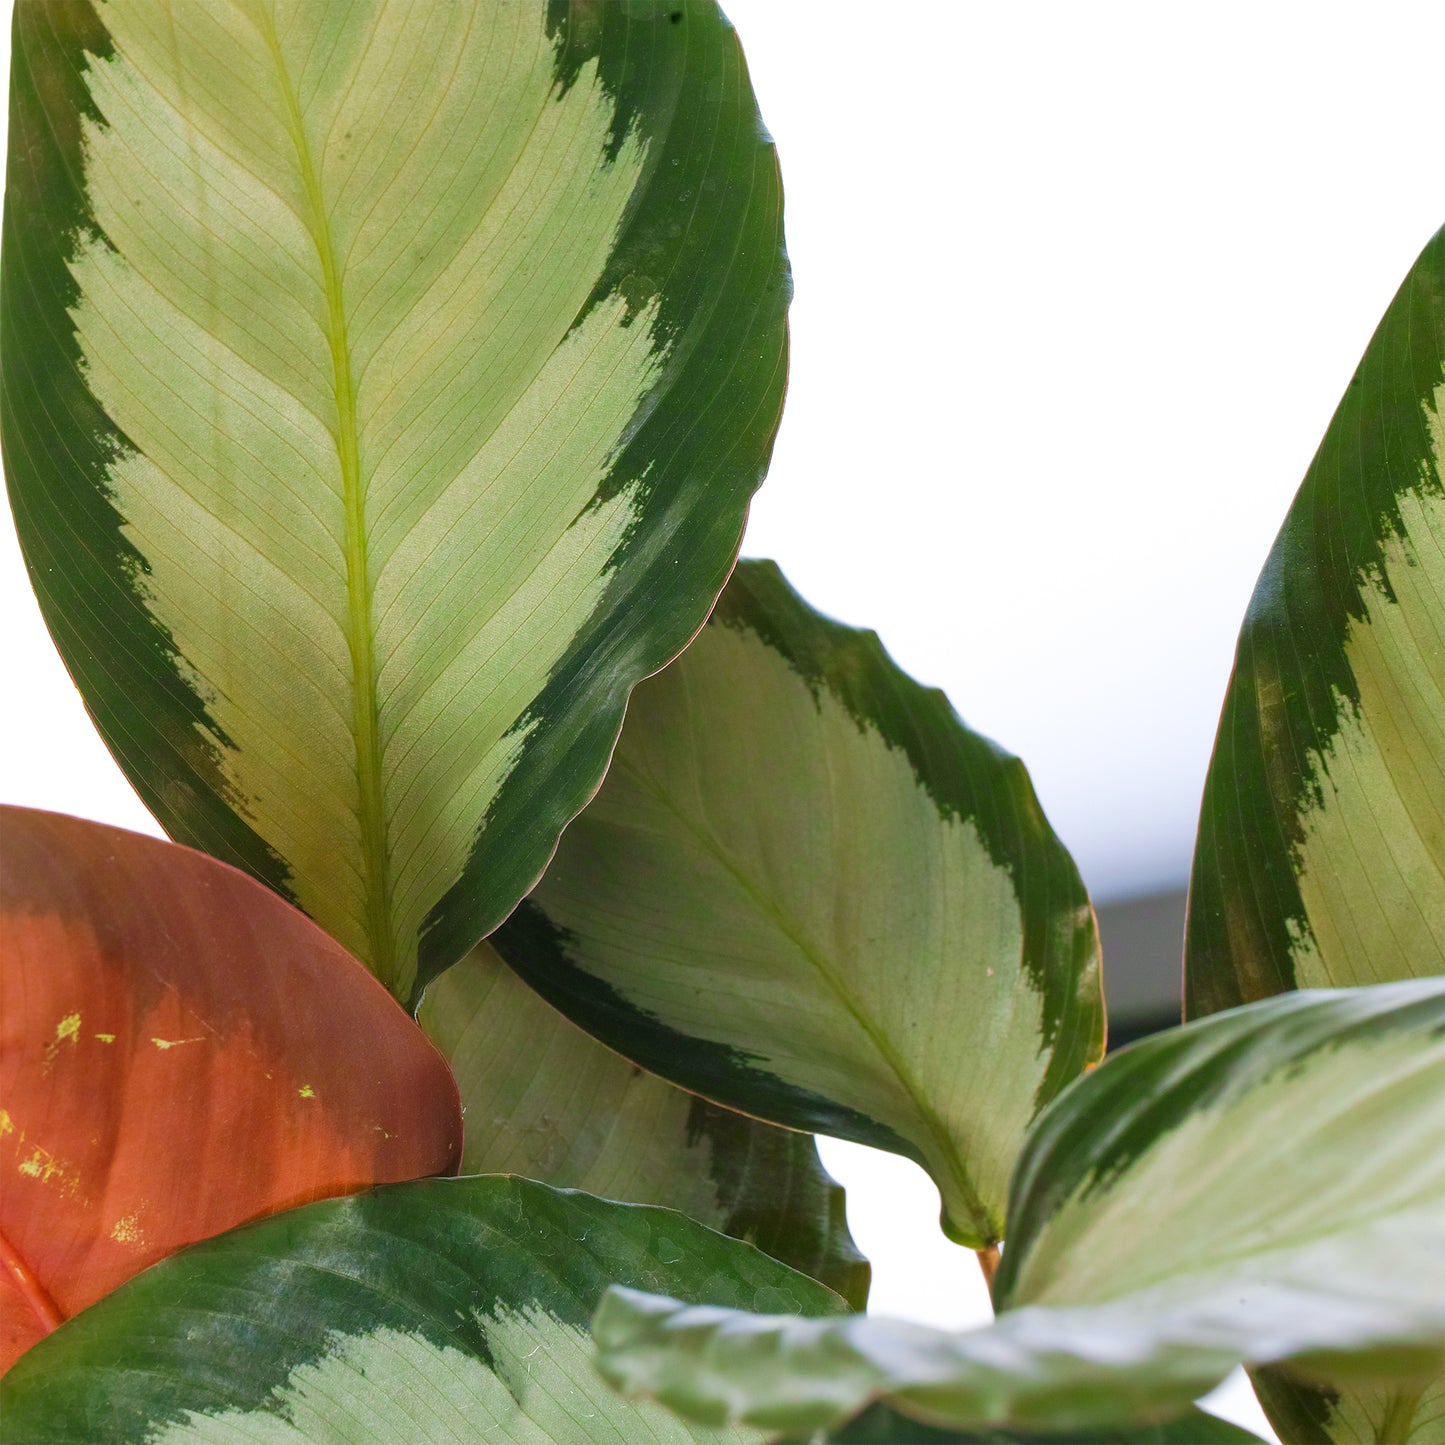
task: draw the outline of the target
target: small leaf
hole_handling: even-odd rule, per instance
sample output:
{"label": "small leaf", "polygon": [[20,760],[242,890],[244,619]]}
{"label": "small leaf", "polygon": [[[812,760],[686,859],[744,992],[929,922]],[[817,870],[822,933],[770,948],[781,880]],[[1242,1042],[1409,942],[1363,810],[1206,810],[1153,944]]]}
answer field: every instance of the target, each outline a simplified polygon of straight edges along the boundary
{"label": "small leaf", "polygon": [[806,606],[770,562],[741,563],[707,625],[679,661],[637,690],[603,790],[567,832],[542,883],[492,940],[501,955],[552,1003],[613,1048],[680,1085],[755,1116],[892,1150],[922,1162],[940,1188],[950,1235],[978,1248],[1000,1237],[1010,1172],[1026,1129],[1041,1107],[1101,1053],[1103,1024],[1095,921],[1076,869],[1044,819],[1022,764],[962,724],[941,693],[920,687],[895,667],[874,635],[832,623]]}
{"label": "small leaf", "polygon": [[[1241,636],[1206,788],[1191,888],[1186,958],[1186,998],[1192,1016],[1295,988],[1358,985],[1445,973],[1445,570],[1445,234],[1443,230],[1426,247],[1379,325],[1288,514],[1254,594]],[[1286,1443],[1445,1442],[1445,1369],[1424,1391],[1313,1386],[1284,1370],[1266,1369],[1253,1379],[1266,1412]]]}
{"label": "small leaf", "polygon": [[613,1203],[516,1178],[484,1177],[407,1184],[317,1204],[212,1240],[158,1265],[46,1339],[0,1385],[6,1439],[35,1445],[82,1440],[145,1440],[155,1445],[245,1439],[296,1445],[322,1440],[358,1445],[453,1445],[476,1441],[539,1445],[681,1445],[685,1442],[760,1442],[756,1431],[690,1429],[655,1405],[628,1406],[595,1373],[587,1332],[589,1316],[608,1281],[622,1280],[720,1304],[790,1308],[817,1315],[841,1310],[841,1301],[820,1285],[674,1212]]}
{"label": "small leaf", "polygon": [[17,6],[0,323],[4,456],[18,528],[46,620],[112,752],[170,835],[242,867],[294,900],[406,1000],[511,912],[604,772],[630,687],[684,647],[724,583],[777,426],[785,378],[787,277],[776,154],[761,126],[737,39],[712,0],[419,0],[415,1],[216,0],[172,6],[144,0],[30,0]]}
{"label": "small leaf", "polygon": [[427,989],[418,1018],[456,1073],[467,1123],[462,1166],[465,1173],[513,1173],[614,1199],[672,1207],[724,1233],[741,1238],[833,1289],[861,1311],[866,1301],[870,1269],[847,1232],[844,1192],[825,1172],[811,1136],[773,1127],[690,1095],[627,1062],[572,1025],[519,980],[484,942]]}
{"label": "small leaf", "polygon": [[860,1316],[826,1322],[691,1306],[629,1290],[608,1292],[594,1324],[604,1374],[627,1393],[650,1395],[707,1424],[733,1419],[784,1429],[830,1429],[878,1397],[929,1423],[968,1430],[995,1424],[1071,1431],[1172,1417],[1241,1362],[1294,1361],[1296,1369],[1348,1369],[1356,1379],[1419,1387],[1445,1350],[1445,1152],[1437,1147],[1445,1103],[1445,979],[1288,996],[1232,1011],[1127,1048],[1065,1094],[1040,1121],[1021,1160],[995,1296],[1002,1311],[992,1326],[960,1334]]}
{"label": "small leaf", "polygon": [[442,1058],[374,978],[306,917],[245,875],[189,849],[73,818],[3,806],[0,885],[0,1238],[1,1369],[48,1330],[175,1249],[262,1215],[371,1185],[456,1170],[462,1142],[457,1090]]}

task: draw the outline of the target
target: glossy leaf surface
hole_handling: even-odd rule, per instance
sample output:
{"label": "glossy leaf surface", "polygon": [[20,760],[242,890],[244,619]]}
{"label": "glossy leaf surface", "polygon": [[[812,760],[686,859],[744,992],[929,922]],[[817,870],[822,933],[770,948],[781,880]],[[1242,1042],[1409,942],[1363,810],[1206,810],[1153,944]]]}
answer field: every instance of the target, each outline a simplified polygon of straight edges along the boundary
{"label": "glossy leaf surface", "polygon": [[462,1122],[456,1088],[442,1057],[373,977],[310,920],[244,874],[191,850],[79,819],[4,806],[0,811],[0,1233],[3,1367],[44,1332],[173,1250],[264,1214],[375,1184],[456,1170]]}
{"label": "glossy leaf surface", "polygon": [[1000,1237],[1010,1172],[1027,1126],[1041,1107],[1102,1051],[1103,1021],[1094,918],[1074,865],[1046,823],[1021,763],[963,725],[940,692],[920,687],[895,667],[875,637],[820,617],[790,589],[773,563],[742,562],[707,625],[680,660],[637,690],[603,790],[566,834],[543,882],[492,940],[504,958],[550,1001],[616,1050],[689,1089],[760,1117],[889,1149],[920,1161],[941,1189],[949,1233],[977,1247]]}
{"label": "glossy leaf surface", "polygon": [[168,1445],[200,1441],[346,1442],[350,1445],[455,1445],[478,1441],[534,1445],[671,1445],[761,1441],[756,1430],[690,1428],[656,1405],[625,1404],[596,1375],[587,1334],[589,1316],[607,1283],[621,1279],[707,1301],[828,1313],[842,1304],[820,1285],[671,1211],[616,1204],[515,1178],[485,1177],[409,1184],[315,1205],[209,1242],[158,1266],[50,1337],[13,1371],[0,1394],[8,1441],[31,1443],[124,1438]]}
{"label": "glossy leaf surface", "polygon": [[672,1207],[726,1234],[742,1239],[827,1285],[861,1310],[866,1300],[870,1270],[847,1232],[844,1192],[824,1171],[811,1136],[777,1128],[707,1102],[637,1068],[572,1025],[516,977],[484,942],[429,987],[418,1019],[454,1068],[466,1118],[463,1173],[512,1173],[618,1200]]}
{"label": "glossy leaf surface", "polygon": [[154,0],[22,0],[16,10],[3,284],[4,456],[21,539],[47,621],[113,753],[171,836],[241,866],[299,904],[404,998],[502,920],[541,871],[561,829],[601,778],[630,686],[681,649],[723,585],[772,442],[784,384],[786,273],[776,158],[759,121],[737,40],[711,0],[598,4],[515,0],[230,0],[173,6]]}
{"label": "glossy leaf surface", "polygon": [[[1206,790],[1192,884],[1186,963],[1186,1001],[1194,1016],[1293,988],[1358,985],[1445,973],[1445,424],[1445,235],[1443,231],[1425,249],[1376,332],[1283,525],[1260,580],[1244,625]],[[1445,1371],[1425,1390],[1317,1388],[1282,1371],[1264,1370],[1254,1382],[1272,1422],[1286,1442],[1445,1441]]]}
{"label": "glossy leaf surface", "polygon": [[878,1397],[923,1420],[964,1429],[996,1423],[1070,1430],[1169,1416],[1215,1385],[1236,1363],[1281,1361],[1349,1370],[1357,1379],[1423,1384],[1445,1348],[1445,1152],[1437,1147],[1445,1103],[1445,979],[1292,995],[1243,1008],[1130,1046],[1064,1095],[1040,1122],[1020,1163],[995,1296],[1001,1311],[993,1326],[960,1334],[860,1316],[834,1321],[749,1316],[620,1290],[606,1296],[594,1324],[605,1374],[628,1392],[655,1396],[700,1421],[736,1419],[785,1428],[828,1428]]}

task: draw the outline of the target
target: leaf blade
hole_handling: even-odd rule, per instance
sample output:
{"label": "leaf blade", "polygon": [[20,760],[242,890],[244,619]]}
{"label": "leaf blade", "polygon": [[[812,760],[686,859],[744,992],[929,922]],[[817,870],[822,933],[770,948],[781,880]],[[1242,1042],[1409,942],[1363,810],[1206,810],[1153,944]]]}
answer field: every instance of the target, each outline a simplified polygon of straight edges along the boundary
{"label": "leaf blade", "polygon": [[894,666],[874,636],[823,619],[790,589],[773,563],[742,562],[705,628],[680,660],[636,691],[610,774],[594,802],[569,829],[543,882],[490,942],[546,999],[610,1046],[685,1088],[760,1117],[889,1149],[920,1161],[940,1186],[952,1236],[977,1248],[1000,1237],[1009,1171],[1026,1126],[1040,1107],[1103,1050],[1095,920],[1076,870],[1044,819],[1021,763],[962,725],[941,694],[921,688]]}
{"label": "leaf blade", "polygon": [[[1256,588],[1243,626],[1206,787],[1191,886],[1186,952],[1186,1004],[1191,1016],[1296,988],[1355,985],[1445,973],[1445,834],[1439,809],[1445,783],[1439,651],[1445,627],[1440,581],[1445,529],[1441,482],[1445,461],[1445,235],[1442,231],[1426,246],[1376,331],[1292,504]],[[1257,1371],[1254,1384],[1274,1424],[1286,1441],[1434,1438],[1445,1415],[1445,1376],[1414,1401],[1388,1390],[1317,1388],[1281,1369]]]}
{"label": "leaf blade", "polygon": [[[7,1307],[7,1364],[56,1321],[43,1319],[48,1298],[58,1319],[69,1317],[173,1250],[263,1214],[378,1183],[456,1170],[463,1132],[455,1085],[442,1058],[371,976],[305,917],[252,880],[205,855],[99,824],[7,806],[0,809],[4,862],[0,907],[5,945],[0,958],[0,1150],[7,1178],[0,1215],[13,1282],[30,1273],[35,1316]],[[354,1069],[339,1042],[368,1038],[368,1067]]]}
{"label": "leaf blade", "polygon": [[848,1233],[843,1189],[826,1174],[810,1136],[776,1128],[701,1100],[630,1064],[565,1020],[528,988],[484,942],[427,989],[417,1020],[453,1067],[468,1123],[462,1158],[462,1172],[519,1174],[550,1185],[628,1202],[673,1208],[724,1234],[745,1240],[787,1265],[827,1285],[859,1310],[866,1302],[870,1270]]}
{"label": "leaf blade", "polygon": [[[928,1422],[961,1429],[995,1424],[1068,1430],[1175,1415],[1238,1363],[1286,1360],[1313,1371],[1348,1366],[1357,1377],[1420,1385],[1435,1370],[1445,1339],[1441,1242],[1445,1163],[1421,1142],[1434,1134],[1445,1092],[1445,981],[1420,981],[1265,1001],[1132,1045],[1065,1094],[1044,1117],[1022,1164],[995,1296],[1001,1311],[993,1326],[959,1334],[862,1317],[820,1322],[699,1307],[624,1290],[605,1297],[594,1327],[604,1374],[626,1391],[651,1395],[698,1419],[734,1418],[785,1429],[830,1428],[879,1397]],[[1279,1130],[1298,1125],[1305,1144],[1324,1143],[1367,1176],[1368,1190],[1298,1178],[1277,1168],[1273,1154],[1224,1194],[1218,1174],[1239,1171],[1239,1151],[1221,1161],[1215,1146],[1229,1124],[1262,1107]],[[1259,1174],[1272,1172],[1273,1231],[1247,1218],[1243,1245],[1223,1255],[1199,1224],[1204,1204],[1226,1215],[1260,1192]],[[1175,1128],[1151,1149],[1132,1152],[1135,1129],[1157,1104],[1141,1083],[1159,1084],[1182,1067],[1172,1086]],[[1370,1091],[1377,1058],[1386,1052],[1410,1057],[1409,1082],[1382,1095]],[[1148,1231],[1130,1226],[1129,1193],[1148,1194]],[[1301,1120],[1301,1101],[1332,1091],[1335,1107]]]}
{"label": "leaf blade", "polygon": [[515,1178],[475,1177],[390,1187],[305,1208],[211,1241],[155,1268],[53,1336],[1,1386],[8,1433],[29,1442],[125,1435],[172,1441],[225,1438],[224,1427],[276,1440],[339,1438],[361,1442],[453,1442],[481,1437],[537,1445],[556,1440],[622,1445],[634,1440],[755,1442],[757,1432],[692,1430],[653,1408],[626,1407],[597,1380],[586,1353],[585,1323],[609,1278],[669,1280],[677,1291],[719,1300],[785,1299],[812,1312],[837,1311],[837,1297],[752,1250],[669,1211],[621,1205]]}
{"label": "leaf blade", "polygon": [[787,285],[777,177],[735,38],[713,4],[614,8],[433,4],[405,15],[383,5],[271,9],[240,1],[178,13],[168,30],[144,7],[18,6],[7,214],[4,433],[16,517],[47,621],[118,760],[172,835],[243,867],[301,905],[406,999],[511,911],[603,771],[630,685],[681,648],[723,584],[781,407]]}
{"label": "leaf blade", "polygon": [[1439,809],[1445,770],[1439,736],[1440,672],[1436,661],[1445,617],[1438,580],[1445,547],[1445,234],[1442,230],[1428,243],[1381,322],[1288,514],[1258,583],[1243,628],[1206,787],[1191,887],[1186,976],[1187,1008],[1193,1016],[1297,987],[1350,985],[1445,972],[1445,856]]}

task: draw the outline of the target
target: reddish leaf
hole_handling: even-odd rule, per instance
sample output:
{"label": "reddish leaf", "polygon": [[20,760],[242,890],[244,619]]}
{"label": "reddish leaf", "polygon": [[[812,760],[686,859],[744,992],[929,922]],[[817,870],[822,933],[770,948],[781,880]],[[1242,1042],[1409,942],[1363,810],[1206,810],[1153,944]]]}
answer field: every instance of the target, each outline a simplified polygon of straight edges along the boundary
{"label": "reddish leaf", "polygon": [[370,973],[299,911],[233,868],[186,848],[66,816],[0,807],[0,1289],[0,1371],[50,1328],[175,1249],[262,1215],[380,1183],[457,1170],[462,1127],[456,1086],[442,1057]]}

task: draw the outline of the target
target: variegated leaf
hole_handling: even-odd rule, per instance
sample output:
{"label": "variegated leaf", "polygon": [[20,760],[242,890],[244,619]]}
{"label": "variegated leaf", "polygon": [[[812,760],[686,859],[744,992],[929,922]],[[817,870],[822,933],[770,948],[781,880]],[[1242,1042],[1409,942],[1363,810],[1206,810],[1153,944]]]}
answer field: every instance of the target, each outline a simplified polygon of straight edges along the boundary
{"label": "variegated leaf", "polygon": [[342,1442],[348,1445],[673,1445],[761,1445],[760,1431],[688,1427],[654,1404],[625,1404],[596,1375],[587,1334],[589,1316],[606,1284],[617,1279],[699,1300],[831,1314],[843,1305],[822,1286],[672,1211],[617,1204],[515,1178],[483,1177],[402,1185],[312,1206],[234,1232],[166,1260],[51,1336],[0,1383],[5,1439],[13,1442],[142,1441],[157,1445]]}
{"label": "variegated leaf", "polygon": [[462,1168],[467,1174],[513,1173],[613,1199],[673,1207],[702,1223],[748,1242],[833,1289],[860,1311],[866,1302],[870,1270],[847,1232],[844,1192],[825,1172],[811,1136],[771,1126],[691,1095],[627,1062],[567,1021],[508,970],[485,942],[428,987],[417,1018],[454,1068],[467,1118]]}
{"label": "variegated leaf", "polygon": [[1445,1347],[1445,1151],[1439,1147],[1445,1108],[1445,983],[1442,979],[1293,994],[1240,1008],[1133,1044],[1065,1093],[1038,1123],[1020,1162],[994,1298],[1001,1311],[992,1326],[960,1334],[862,1316],[820,1321],[693,1306],[626,1290],[609,1292],[593,1324],[605,1375],[630,1394],[653,1396],[702,1423],[740,1421],[788,1429],[831,1428],[877,1397],[927,1423],[970,1430],[994,1424],[1072,1431],[1172,1416],[1242,1362],[1295,1361],[1298,1368],[1346,1370],[1355,1379],[1413,1390],[1427,1382]]}
{"label": "variegated leaf", "polygon": [[1096,923],[1075,867],[1044,819],[1022,764],[962,724],[941,693],[920,687],[893,665],[875,636],[823,619],[794,593],[771,562],[740,563],[708,624],[679,661],[637,690],[603,790],[567,832],[543,882],[492,940],[502,956],[555,1005],[616,1050],[685,1087],[752,1115],[897,1151],[923,1163],[943,1193],[945,1227],[956,1240],[981,1248],[1000,1238],[1010,1172],[1026,1129],[1039,1110],[1103,1050]]}
{"label": "variegated leaf", "polygon": [[[1355,985],[1445,973],[1445,236],[1442,230],[1425,249],[1377,330],[1292,506],[1261,577],[1243,628],[1206,789],[1192,882],[1186,961],[1187,1003],[1194,1015],[1293,988]],[[1266,1411],[1286,1442],[1445,1442],[1445,1372],[1422,1391],[1316,1389],[1280,1370],[1265,1370],[1254,1378]]]}
{"label": "variegated leaf", "polygon": [[683,647],[723,584],[770,447],[783,392],[787,281],[775,153],[761,128],[737,41],[712,0],[552,0],[186,0],[18,0],[3,273],[3,428],[7,472],[22,542],[47,621],[113,753],[170,835],[241,866],[299,904],[405,999],[497,924],[538,876],[563,826],[600,780],[631,685]]}
{"label": "variegated leaf", "polygon": [[1445,298],[1444,229],[1425,248],[1373,337],[1275,542],[1246,617],[1207,783],[1191,888],[1187,972],[1189,1012],[1196,1015],[1291,988],[1357,984],[1445,973]]}

